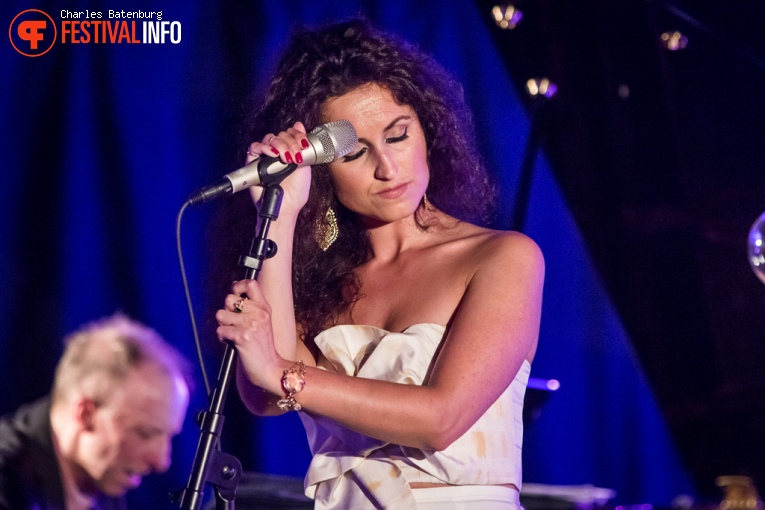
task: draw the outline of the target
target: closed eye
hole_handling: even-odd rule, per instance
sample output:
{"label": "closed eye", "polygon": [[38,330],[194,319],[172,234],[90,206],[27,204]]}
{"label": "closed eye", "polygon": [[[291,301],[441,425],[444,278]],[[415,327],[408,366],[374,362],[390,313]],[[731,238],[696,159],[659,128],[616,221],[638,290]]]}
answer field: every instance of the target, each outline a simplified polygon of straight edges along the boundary
{"label": "closed eye", "polygon": [[360,150],[356,153],[352,155],[346,156],[343,158],[343,162],[345,163],[353,161],[361,157],[367,150],[366,146]]}
{"label": "closed eye", "polygon": [[408,125],[405,129],[403,134],[397,137],[388,138],[386,139],[386,143],[395,143],[403,141],[409,138],[408,133]]}
{"label": "closed eye", "polygon": [[137,428],[135,431],[138,437],[142,440],[149,440],[158,435],[158,432],[154,430],[151,430],[143,428]]}
{"label": "closed eye", "polygon": [[[385,139],[385,142],[389,144],[400,142],[405,140],[409,138],[408,131],[408,125],[405,129],[403,134],[397,137],[390,137]],[[347,156],[343,157],[343,162],[345,163],[353,161],[359,158],[369,150],[365,147],[360,150],[354,154]]]}

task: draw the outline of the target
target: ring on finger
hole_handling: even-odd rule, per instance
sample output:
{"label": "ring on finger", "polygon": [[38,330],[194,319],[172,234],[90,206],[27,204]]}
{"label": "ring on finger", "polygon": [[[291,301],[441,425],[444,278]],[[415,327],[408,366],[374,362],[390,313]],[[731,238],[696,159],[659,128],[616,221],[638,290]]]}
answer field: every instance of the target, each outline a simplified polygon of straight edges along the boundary
{"label": "ring on finger", "polygon": [[233,306],[234,306],[236,313],[240,313],[243,312],[243,304],[245,300],[245,298],[241,298],[235,302]]}
{"label": "ring on finger", "polygon": [[275,135],[271,135],[273,136],[270,136],[266,143],[268,145],[270,145],[272,140],[275,138]]}

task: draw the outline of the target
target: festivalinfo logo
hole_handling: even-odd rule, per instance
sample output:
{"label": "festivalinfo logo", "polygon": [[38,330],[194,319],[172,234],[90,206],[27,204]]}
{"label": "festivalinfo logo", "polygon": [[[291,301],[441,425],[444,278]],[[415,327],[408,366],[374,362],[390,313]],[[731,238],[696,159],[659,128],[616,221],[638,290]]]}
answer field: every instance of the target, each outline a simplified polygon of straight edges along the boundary
{"label": "festivalinfo logo", "polygon": [[114,10],[92,11],[88,10],[76,11],[63,9],[56,13],[58,22],[46,12],[36,9],[27,9],[14,17],[9,28],[9,36],[11,44],[18,53],[27,57],[38,57],[48,53],[57,42],[64,45],[113,44],[179,44],[182,39],[182,22],[163,20],[163,11],[136,11]]}

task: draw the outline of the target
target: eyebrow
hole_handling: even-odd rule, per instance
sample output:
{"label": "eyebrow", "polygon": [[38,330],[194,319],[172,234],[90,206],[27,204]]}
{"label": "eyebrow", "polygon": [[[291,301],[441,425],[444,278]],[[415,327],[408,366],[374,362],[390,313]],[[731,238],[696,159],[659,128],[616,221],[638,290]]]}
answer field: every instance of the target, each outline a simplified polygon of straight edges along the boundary
{"label": "eyebrow", "polygon": [[[400,120],[405,119],[412,119],[412,117],[408,115],[400,115],[400,116],[396,118],[392,121],[385,127],[383,131],[387,131],[396,125]],[[360,144],[361,142],[370,143],[364,138],[359,138],[358,141]]]}

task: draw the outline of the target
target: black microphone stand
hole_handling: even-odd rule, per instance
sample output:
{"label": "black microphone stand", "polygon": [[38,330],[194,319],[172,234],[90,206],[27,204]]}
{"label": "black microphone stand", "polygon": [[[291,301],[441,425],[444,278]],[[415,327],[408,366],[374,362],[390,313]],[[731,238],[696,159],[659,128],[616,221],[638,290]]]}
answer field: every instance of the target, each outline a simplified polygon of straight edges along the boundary
{"label": "black microphone stand", "polygon": [[[185,510],[200,510],[203,496],[204,486],[206,482],[213,486],[216,498],[216,510],[234,510],[236,489],[242,473],[242,466],[237,458],[220,450],[219,442],[225,418],[222,413],[228,391],[232,381],[237,360],[237,352],[231,342],[227,342],[215,389],[211,395],[209,409],[198,414],[197,421],[200,427],[200,437],[188,484],[181,494],[179,507]],[[292,165],[292,169],[281,174],[279,178],[265,187],[261,206],[258,213],[260,220],[257,233],[252,242],[249,254],[239,258],[239,265],[245,267],[245,278],[256,280],[265,259],[273,257],[277,250],[277,245],[267,237],[271,222],[277,220],[284,192],[279,183],[295,169],[297,165]]]}

